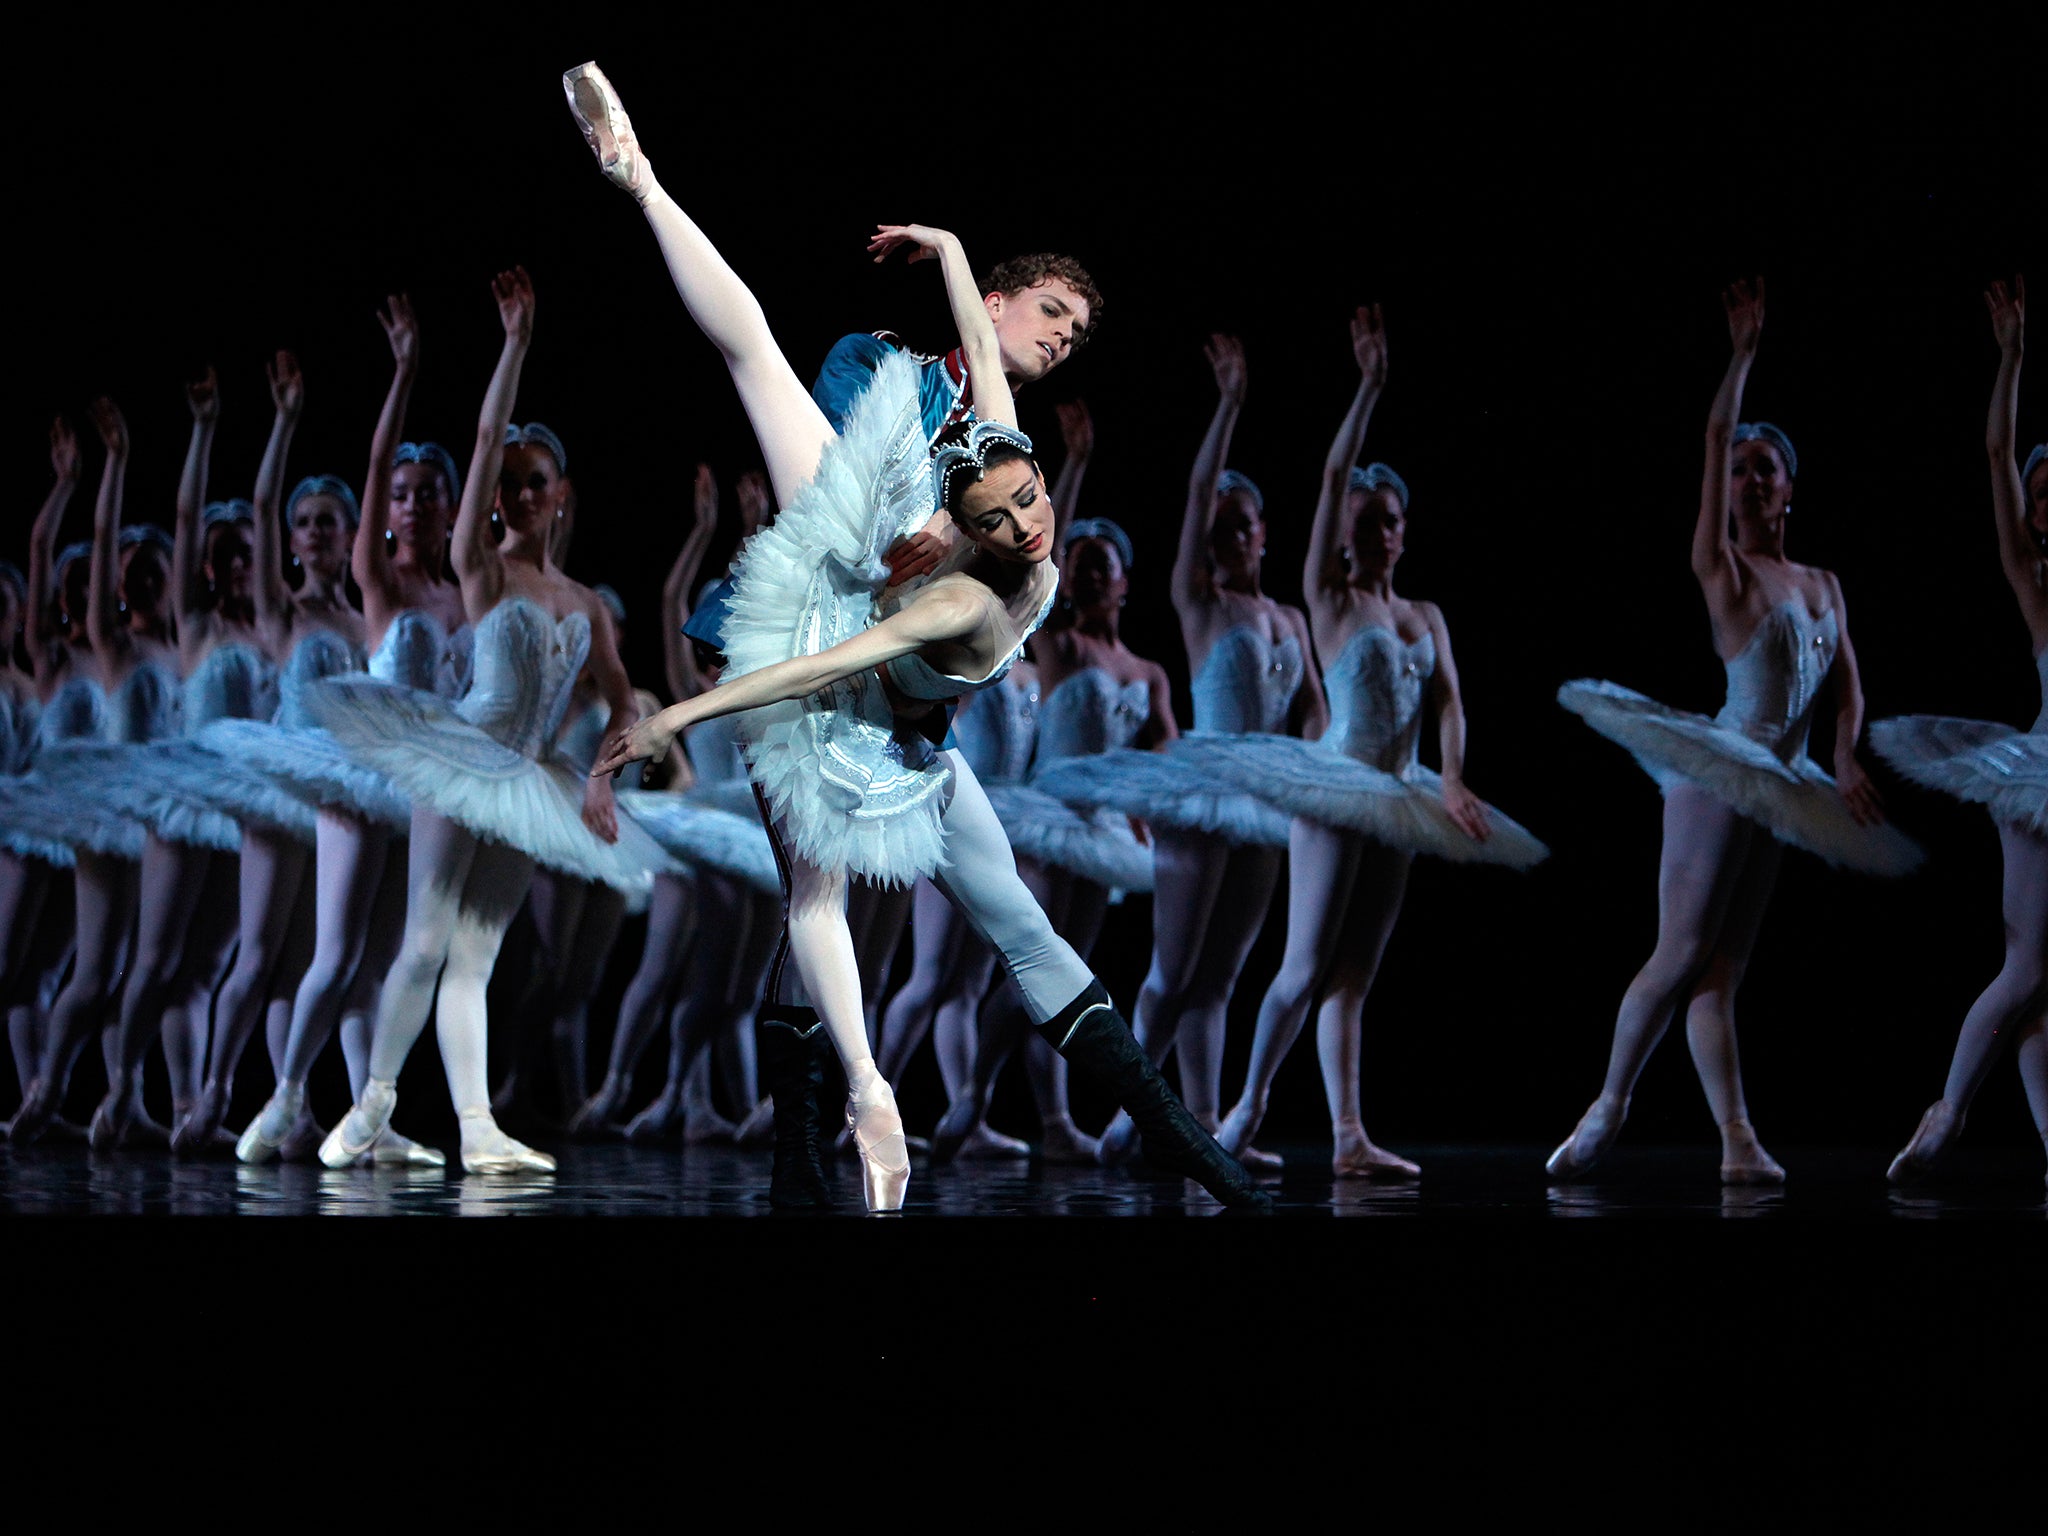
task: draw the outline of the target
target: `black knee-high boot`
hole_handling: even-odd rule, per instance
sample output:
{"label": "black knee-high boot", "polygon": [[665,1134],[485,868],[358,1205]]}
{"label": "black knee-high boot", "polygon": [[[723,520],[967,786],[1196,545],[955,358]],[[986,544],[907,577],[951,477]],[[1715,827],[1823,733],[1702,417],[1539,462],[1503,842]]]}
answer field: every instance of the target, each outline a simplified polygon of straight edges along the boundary
{"label": "black knee-high boot", "polygon": [[756,1024],[757,1070],[773,1101],[774,1144],[769,1203],[777,1208],[820,1208],[832,1205],[832,1195],[822,1169],[820,1151],[823,1056],[828,1043],[816,1011],[798,1005],[770,1004],[764,1008]]}
{"label": "black knee-high boot", "polygon": [[1243,1167],[1186,1110],[1119,1015],[1098,980],[1053,1018],[1037,1026],[1039,1033],[1078,1071],[1108,1088],[1139,1129],[1148,1160],[1196,1181],[1225,1206],[1256,1211],[1271,1210],[1272,1199],[1256,1187]]}

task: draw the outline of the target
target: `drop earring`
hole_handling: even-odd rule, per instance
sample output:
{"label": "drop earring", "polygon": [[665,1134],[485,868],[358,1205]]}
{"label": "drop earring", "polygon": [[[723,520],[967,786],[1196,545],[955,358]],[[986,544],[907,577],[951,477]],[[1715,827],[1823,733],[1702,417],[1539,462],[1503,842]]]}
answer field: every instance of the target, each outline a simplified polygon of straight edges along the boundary
{"label": "drop earring", "polygon": [[300,568],[301,564],[300,558],[295,554],[291,558],[290,563],[291,567],[296,570]]}

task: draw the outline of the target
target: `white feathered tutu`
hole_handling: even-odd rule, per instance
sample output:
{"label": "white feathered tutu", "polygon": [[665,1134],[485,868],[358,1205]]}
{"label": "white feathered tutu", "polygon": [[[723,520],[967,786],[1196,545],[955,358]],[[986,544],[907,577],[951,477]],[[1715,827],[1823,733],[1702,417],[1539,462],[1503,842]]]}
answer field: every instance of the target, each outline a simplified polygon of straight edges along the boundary
{"label": "white feathered tutu", "polygon": [[50,835],[47,819],[40,814],[40,797],[29,777],[39,745],[41,710],[36,700],[0,695],[0,848],[19,858],[37,859],[59,867],[69,867],[74,861],[74,849],[67,843]]}
{"label": "white feathered tutu", "polygon": [[1070,805],[1141,819],[1150,826],[1211,835],[1235,845],[1287,846],[1289,817],[1234,783],[1218,780],[1202,762],[1171,749],[1163,752],[1124,748],[1096,755],[1063,759],[1033,774],[1032,786]]}
{"label": "white feathered tutu", "polygon": [[[909,353],[891,352],[849,414],[844,431],[826,444],[817,471],[776,519],[746,542],[732,571],[733,589],[724,628],[725,682],[799,655],[818,654],[872,626],[888,572],[881,556],[897,539],[924,526],[936,503],[918,396],[918,366]],[[943,811],[949,774],[945,759],[919,737],[899,732],[880,678],[868,670],[805,698],[747,711],[737,719],[752,778],[801,858],[820,868],[842,868],[885,886],[907,885],[944,863]]]}
{"label": "white feathered tutu", "polygon": [[1154,869],[1151,848],[1139,842],[1127,816],[1104,807],[1080,811],[1033,783],[1001,782],[982,785],[1015,853],[1114,889],[1144,893],[1154,890]]}
{"label": "white feathered tutu", "polygon": [[1675,783],[1694,783],[1785,842],[1819,856],[1830,865],[1883,876],[1903,875],[1923,861],[1919,846],[1887,822],[1865,827],[1856,821],[1831,777],[1801,751],[1785,762],[1764,743],[1710,717],[1671,708],[1630,689],[1599,680],[1578,680],[1561,686],[1557,701],[1602,735],[1627,749],[1666,793]]}
{"label": "white feathered tutu", "polygon": [[733,876],[764,895],[780,897],[781,884],[770,840],[755,811],[750,790],[744,815],[700,802],[687,793],[623,789],[617,792],[618,803],[673,859]]}
{"label": "white feathered tutu", "polygon": [[1995,819],[2021,826],[2038,835],[2048,835],[2048,733],[2020,731],[2002,724],[1938,716],[1908,716],[1874,722],[1869,731],[1873,749],[1900,775],[1918,784],[1985,807]]}
{"label": "white feathered tutu", "polygon": [[586,778],[549,747],[589,648],[588,620],[578,612],[558,622],[526,598],[504,600],[477,625],[472,688],[457,705],[434,693],[361,675],[328,678],[306,689],[306,711],[357,764],[387,776],[400,793],[485,839],[518,849],[549,869],[612,886],[631,897],[644,897],[667,860],[659,846],[630,818],[620,817],[618,842],[605,844],[580,819]]}
{"label": "white feathered tutu", "polygon": [[1356,760],[1328,744],[1279,735],[1194,733],[1175,742],[1176,756],[1197,766],[1204,777],[1241,786],[1281,814],[1357,832],[1387,846],[1451,861],[1497,864],[1527,870],[1547,857],[1548,847],[1519,823],[1482,801],[1491,832],[1484,841],[1472,838],[1452,818],[1444,802],[1441,775],[1415,762],[1399,775]]}

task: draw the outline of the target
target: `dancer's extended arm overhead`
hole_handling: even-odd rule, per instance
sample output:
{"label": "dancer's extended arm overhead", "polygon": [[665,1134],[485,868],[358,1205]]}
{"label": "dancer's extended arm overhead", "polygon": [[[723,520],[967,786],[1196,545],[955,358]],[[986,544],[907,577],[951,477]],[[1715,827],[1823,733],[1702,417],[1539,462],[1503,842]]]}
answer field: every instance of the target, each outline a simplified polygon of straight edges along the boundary
{"label": "dancer's extended arm overhead", "polygon": [[1077,400],[1059,403],[1055,408],[1062,435],[1065,457],[1051,493],[1054,513],[1053,545],[1057,550],[1065,547],[1067,531],[1073,521],[1082,483],[1093,449],[1093,418],[1085,401]]}
{"label": "dancer's extended arm overhead", "polygon": [[180,651],[189,666],[203,642],[208,598],[202,518],[206,501],[209,467],[219,411],[217,376],[210,365],[203,377],[187,385],[187,398],[192,420],[192,431],[181,473],[175,505],[171,593]]}
{"label": "dancer's extended arm overhead", "polygon": [[691,595],[717,523],[719,496],[718,484],[708,463],[697,465],[692,498],[693,521],[663,586],[662,622],[665,675],[671,696],[678,701],[700,694],[712,685],[698,666],[689,637],[682,632],[691,610]]}
{"label": "dancer's extended arm overhead", "polygon": [[375,632],[380,632],[390,615],[404,606],[401,592],[392,578],[385,538],[391,510],[391,478],[397,448],[404,435],[406,415],[418,365],[418,330],[407,295],[390,295],[378,318],[390,344],[394,365],[393,376],[373,434],[369,463],[364,479],[361,511],[351,556],[352,575],[364,595],[365,611]]}
{"label": "dancer's extended arm overhead", "polygon": [[461,496],[451,544],[452,565],[461,585],[466,611],[476,619],[495,607],[505,594],[505,567],[492,538],[491,519],[504,459],[505,436],[517,397],[523,364],[532,340],[535,300],[531,282],[522,266],[496,275],[491,283],[505,338],[481,408],[471,462]]}
{"label": "dancer's extended arm overhead", "polygon": [[107,455],[95,508],[88,594],[87,629],[95,653],[102,658],[102,666],[111,666],[127,635],[120,616],[118,539],[130,442],[126,420],[112,400],[102,397],[93,403],[92,416]]}
{"label": "dancer's extended arm overhead", "polygon": [[2027,512],[2027,488],[2022,482],[2016,456],[2018,387],[2023,356],[2026,295],[2024,276],[2016,276],[2010,291],[2003,282],[1994,282],[1984,295],[2000,357],[1987,419],[1985,445],[1990,467],[1992,499],[2002,569],[2020,605],[2036,654],[2048,647],[2048,586],[2044,586],[2044,556],[2030,529]]}
{"label": "dancer's extended arm overhead", "polygon": [[1385,384],[1387,367],[1386,334],[1378,304],[1357,308],[1351,323],[1352,350],[1362,377],[1326,457],[1303,573],[1303,595],[1312,604],[1343,596],[1350,588],[1343,559],[1341,523],[1349,492],[1351,471],[1362,450],[1371,415]]}
{"label": "dancer's extended arm overhead", "polygon": [[56,590],[55,559],[63,517],[77,486],[80,472],[80,456],[76,435],[63,417],[56,417],[50,428],[50,453],[55,479],[32,525],[28,560],[25,633],[29,644],[32,674],[39,689],[46,693],[54,687],[62,662],[64,637],[58,631],[57,617],[63,606],[61,593]]}
{"label": "dancer's extended arm overhead", "polygon": [[1736,554],[1729,510],[1731,459],[1747,378],[1758,349],[1765,310],[1765,286],[1761,276],[1752,283],[1738,282],[1722,295],[1731,337],[1731,357],[1711,406],[1705,434],[1705,457],[1701,493],[1691,552],[1692,571],[1706,596],[1715,626],[1717,647],[1725,657],[1733,652],[1721,642],[1722,613],[1738,604],[1742,595],[1742,568]]}
{"label": "dancer's extended arm overhead", "polygon": [[1190,475],[1187,501],[1171,577],[1171,597],[1178,611],[1209,597],[1214,577],[1210,548],[1210,536],[1217,496],[1217,481],[1228,461],[1229,449],[1246,391],[1247,373],[1243,344],[1234,336],[1213,334],[1204,348],[1220,393],[1217,406],[1200,445]]}

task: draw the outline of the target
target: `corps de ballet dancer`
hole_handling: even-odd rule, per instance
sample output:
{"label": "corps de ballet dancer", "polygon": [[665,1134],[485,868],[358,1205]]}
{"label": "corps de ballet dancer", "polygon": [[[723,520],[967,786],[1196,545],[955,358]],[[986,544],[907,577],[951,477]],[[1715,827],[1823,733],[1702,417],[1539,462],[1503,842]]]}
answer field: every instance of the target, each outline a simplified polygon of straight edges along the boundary
{"label": "corps de ballet dancer", "polygon": [[[705,1082],[702,1047],[722,1039],[744,1036],[740,1049],[753,1045],[747,1030],[779,929],[781,884],[771,845],[758,816],[730,716],[697,724],[686,737],[688,775],[671,772],[671,788],[620,788],[619,801],[682,868],[657,878],[642,959],[623,994],[605,1078],[571,1121],[571,1134],[598,1135],[622,1130],[630,1141],[656,1140],[683,1122],[693,1080]],[[665,676],[673,701],[680,702],[715,686],[724,664],[723,655],[686,633],[693,608],[690,595],[718,522],[719,491],[710,467],[699,464],[693,490],[693,520],[662,591]],[[670,1049],[666,1083],[652,1104],[621,1126],[635,1067],[659,1024],[669,1025]],[[742,541],[766,519],[766,482],[750,472],[737,485]]]}
{"label": "corps de ballet dancer", "polygon": [[[598,773],[662,755],[676,732],[699,720],[736,713],[786,878],[787,916],[778,970],[790,961],[847,1074],[848,1114],[869,1209],[901,1209],[911,1169],[900,1115],[872,1057],[844,898],[851,873],[896,886],[933,873],[1001,956],[1048,1040],[1134,1112],[1155,1155],[1231,1204],[1261,1209],[1270,1203],[1173,1098],[1094,978],[1032,900],[985,794],[957,749],[938,749],[897,719],[896,698],[913,721],[944,700],[994,685],[1048,611],[1056,589],[1045,487],[1015,422],[995,328],[957,239],[915,226],[881,227],[872,246],[880,256],[903,244],[940,260],[982,419],[934,464],[922,425],[915,360],[900,353],[883,359],[840,436],[782,357],[755,298],[657,181],[607,80],[589,64],[563,77],[571,107],[606,176],[636,200],[654,231],[686,309],[723,356],[761,448],[781,514],[741,551],[724,634],[729,666],[719,685],[608,740]],[[927,574],[892,586],[883,553],[912,532],[925,532],[938,558]],[[782,1165],[781,1203],[830,1201],[821,1168]]]}
{"label": "corps de ballet dancer", "polygon": [[[1035,640],[1040,701],[1031,776],[1023,783],[1000,784],[986,793],[1017,854],[1018,873],[1057,933],[1086,962],[1102,930],[1112,889],[1149,893],[1153,884],[1152,855],[1133,832],[1128,818],[1115,811],[1078,812],[1041,787],[1044,780],[1132,744],[1165,745],[1179,735],[1165,668],[1131,650],[1120,634],[1134,554],[1127,532],[1107,518],[1076,519],[1054,502],[1054,537],[1061,547],[1060,607]],[[949,1162],[984,1125],[990,1091],[1005,1061],[1029,1032],[1030,1008],[1007,977],[981,1003],[968,1083],[951,1101],[932,1138],[933,1161]],[[1063,1064],[1036,1038],[1028,1040],[1026,1063],[1042,1126],[1036,1154],[1046,1162],[1092,1163],[1099,1145],[1071,1121]]]}
{"label": "corps de ballet dancer", "polygon": [[[312,717],[301,688],[288,730],[268,732],[245,743],[282,786],[315,808],[313,952],[294,995],[272,1095],[238,1138],[237,1157],[247,1164],[312,1157],[324,1136],[306,1101],[307,1079],[338,1025],[352,1097],[362,1097],[368,1082],[371,1026],[386,975],[397,957],[405,926],[411,799],[385,774],[355,762]],[[446,550],[462,482],[452,456],[437,443],[404,441],[405,420],[419,361],[419,329],[409,298],[392,294],[378,318],[393,354],[393,376],[373,434],[362,499],[349,551],[349,570],[363,598],[363,646],[371,679],[453,699],[468,688],[471,633]],[[411,1140],[387,1124],[361,1160],[373,1164],[441,1166],[445,1155]],[[235,750],[234,728],[223,722],[208,732],[224,753]]]}
{"label": "corps de ballet dancer", "polygon": [[1962,1128],[1972,1100],[2007,1043],[2012,1044],[2035,1127],[2048,1147],[2048,445],[2036,444],[2021,470],[2016,465],[2018,385],[2024,345],[2025,285],[2022,277],[2011,287],[1995,282],[1985,296],[2000,357],[1989,409],[1985,438],[2000,563],[2026,624],[2042,696],[2040,711],[2025,733],[2000,724],[1925,715],[1878,721],[1870,728],[1873,747],[1892,768],[1915,782],[1986,807],[1997,829],[2003,861],[2004,958],[2001,968],[1968,1010],[1960,1031],[1941,1098],[1925,1111],[1912,1138],[1891,1164],[1887,1176],[1895,1183],[1930,1176]]}
{"label": "corps de ballet dancer", "polygon": [[[1351,348],[1360,381],[1325,460],[1302,576],[1316,651],[1324,658],[1327,713],[1318,737],[1251,735],[1191,737],[1186,754],[1223,781],[1253,791],[1290,818],[1287,938],[1280,968],[1261,1001],[1244,1088],[1217,1134],[1227,1150],[1248,1147],[1264,1119],[1272,1082],[1318,998],[1317,1047],[1334,1141],[1332,1172],[1336,1177],[1414,1176],[1418,1165],[1374,1144],[1363,1125],[1360,1076],[1363,1009],[1403,902],[1409,869],[1416,854],[1528,868],[1547,854],[1541,842],[1466,788],[1467,721],[1448,629],[1438,604],[1397,594],[1394,581],[1409,522],[1410,492],[1404,480],[1384,463],[1357,468],[1371,414],[1385,385],[1388,355],[1381,313],[1372,305],[1351,317]],[[1441,773],[1422,767],[1417,754],[1426,706],[1435,710]]]}
{"label": "corps de ballet dancer", "polygon": [[[665,857],[630,820],[619,820],[608,781],[575,778],[551,751],[578,677],[589,668],[618,728],[633,718],[634,704],[603,601],[550,565],[547,544],[564,488],[562,456],[550,432],[510,424],[534,319],[534,293],[523,269],[501,274],[492,283],[505,340],[484,401],[449,552],[475,638],[471,685],[456,705],[437,693],[361,675],[328,679],[308,691],[310,713],[359,761],[390,776],[413,800],[404,938],[381,991],[365,1087],[319,1148],[324,1165],[346,1167],[369,1151],[391,1120],[400,1069],[433,1008],[446,1077],[459,1120],[462,1164],[471,1173],[552,1172],[555,1159],[507,1136],[492,1119],[487,1078],[486,988],[507,928],[519,908],[536,863],[644,891]],[[504,522],[503,544],[491,542],[493,503]]]}
{"label": "corps de ballet dancer", "polygon": [[[1225,466],[1248,383],[1243,347],[1235,337],[1216,335],[1205,348],[1219,397],[1192,469],[1172,577],[1172,598],[1191,672],[1195,732],[1320,735],[1325,716],[1306,620],[1299,610],[1264,595],[1260,583],[1265,541],[1264,497],[1250,478]],[[1221,1069],[1229,1003],[1256,937],[1267,919],[1279,874],[1286,827],[1262,803],[1244,795],[1217,794],[1213,778],[1196,768],[1189,792],[1172,798],[1201,814],[1150,818],[1157,883],[1153,909],[1153,950],[1133,1029],[1156,1061],[1177,1047],[1182,1092],[1196,1118],[1213,1127],[1221,1115]],[[1116,1163],[1134,1150],[1134,1128],[1121,1116],[1103,1134],[1102,1161]],[[1275,1171],[1280,1160],[1245,1143],[1236,1153],[1254,1171]]]}
{"label": "corps de ballet dancer", "polygon": [[[1788,843],[1834,865],[1884,876],[1904,873],[1920,861],[1917,846],[1885,821],[1879,794],[1856,756],[1864,715],[1862,684],[1840,582],[1832,572],[1789,560],[1785,540],[1799,462],[1789,436],[1771,423],[1740,421],[1743,395],[1765,320],[1765,290],[1760,281],[1736,284],[1723,295],[1732,354],[1707,419],[1704,475],[1692,546],[1692,569],[1706,602],[1715,649],[1727,671],[1726,703],[1715,718],[1682,712],[1610,683],[1578,680],[1561,687],[1558,701],[1630,752],[1658,784],[1664,796],[1657,941],[1621,1002],[1602,1091],[1545,1167],[1554,1180],[1574,1180],[1587,1174],[1619,1137],[1636,1079],[1678,1009],[1683,1008],[1691,1057],[1720,1132],[1722,1182],[1739,1185],[1782,1183],[1786,1175],[1752,1127],[1740,1072],[1733,1008]],[[1833,673],[1837,698],[1832,779],[1807,756],[1807,737],[1823,683]]]}

